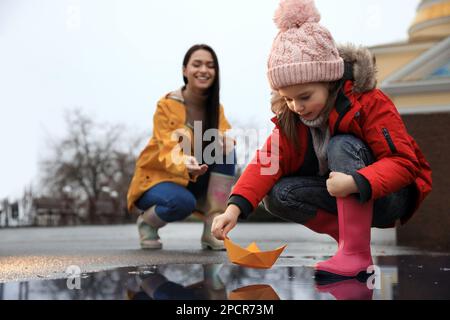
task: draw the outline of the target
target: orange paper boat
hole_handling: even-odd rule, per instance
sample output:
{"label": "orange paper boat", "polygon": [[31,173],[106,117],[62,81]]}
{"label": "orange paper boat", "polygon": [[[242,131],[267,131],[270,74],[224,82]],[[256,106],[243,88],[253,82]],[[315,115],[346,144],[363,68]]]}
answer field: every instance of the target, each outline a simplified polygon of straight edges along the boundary
{"label": "orange paper boat", "polygon": [[251,244],[245,249],[232,242],[229,238],[225,238],[224,242],[228,255],[230,261],[235,264],[246,267],[260,269],[270,269],[274,264],[287,246],[287,244],[275,250],[271,251],[266,251],[262,252],[258,247],[255,242]]}

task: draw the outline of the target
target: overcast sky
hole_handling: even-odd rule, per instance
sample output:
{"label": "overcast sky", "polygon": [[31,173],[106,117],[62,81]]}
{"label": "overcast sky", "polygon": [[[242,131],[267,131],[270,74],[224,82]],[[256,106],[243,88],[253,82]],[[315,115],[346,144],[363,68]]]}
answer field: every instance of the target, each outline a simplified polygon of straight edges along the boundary
{"label": "overcast sky", "polygon": [[[270,93],[266,75],[266,63],[272,42],[277,32],[272,19],[278,0],[70,0],[0,0],[0,198],[20,196],[24,186],[36,181],[38,173],[38,161],[45,153],[47,135],[62,136],[64,132],[63,110],[74,107],[80,107],[101,121],[122,122],[137,132],[150,129],[157,99],[182,85],[181,62],[186,50],[195,43],[209,43],[218,53],[222,76],[222,102],[231,123],[268,127],[271,116],[269,102]],[[365,45],[373,45],[407,39],[407,30],[413,20],[419,0],[317,0],[317,6],[322,14],[322,24],[329,28],[337,42],[352,42]]]}

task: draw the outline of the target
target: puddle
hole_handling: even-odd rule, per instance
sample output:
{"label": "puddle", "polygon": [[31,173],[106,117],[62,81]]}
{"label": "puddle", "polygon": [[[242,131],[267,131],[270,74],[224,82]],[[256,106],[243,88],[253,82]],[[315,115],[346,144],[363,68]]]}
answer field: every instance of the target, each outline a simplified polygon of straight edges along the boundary
{"label": "puddle", "polygon": [[0,284],[0,299],[34,300],[38,299],[49,300],[169,300],[278,300],[336,300],[354,299],[377,300],[430,299],[450,299],[450,256],[393,256],[389,257],[373,257],[376,264],[376,276],[367,283],[352,280],[319,286],[314,279],[314,270],[310,267],[275,267],[269,270],[255,270],[232,265],[171,265],[125,268],[95,273],[82,274],[78,277],[56,280],[39,280],[24,282],[11,282]]}

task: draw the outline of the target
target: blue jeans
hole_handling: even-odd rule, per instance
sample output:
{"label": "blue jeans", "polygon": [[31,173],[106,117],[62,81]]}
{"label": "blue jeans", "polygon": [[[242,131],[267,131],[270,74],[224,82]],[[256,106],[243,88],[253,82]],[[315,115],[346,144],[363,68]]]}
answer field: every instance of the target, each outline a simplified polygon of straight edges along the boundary
{"label": "blue jeans", "polygon": [[[280,179],[264,200],[264,205],[270,213],[285,220],[303,224],[314,218],[319,208],[337,215],[337,208],[336,199],[328,193],[326,185],[327,177],[314,176],[314,177],[294,176]],[[327,152],[330,171],[351,174],[373,163],[374,158],[369,148],[359,139],[351,135],[341,135],[333,137],[330,141]],[[393,224],[398,219],[408,213],[414,203],[415,191],[414,186],[411,185],[374,202],[373,227],[384,228]]]}
{"label": "blue jeans", "polygon": [[223,164],[214,164],[210,166],[206,174],[198,178],[195,183],[191,183],[186,187],[170,182],[163,182],[156,185],[148,190],[137,200],[135,204],[138,209],[145,211],[156,204],[155,212],[162,220],[169,223],[183,220],[189,216],[196,208],[197,200],[205,196],[208,188],[210,173],[213,172],[231,176],[235,176],[235,162],[229,165],[226,160]]}

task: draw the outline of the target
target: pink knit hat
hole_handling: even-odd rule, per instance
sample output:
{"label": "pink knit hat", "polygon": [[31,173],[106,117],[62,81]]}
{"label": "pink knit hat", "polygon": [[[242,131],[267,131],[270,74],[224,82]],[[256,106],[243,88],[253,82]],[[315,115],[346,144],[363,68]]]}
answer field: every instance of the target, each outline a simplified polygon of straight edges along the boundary
{"label": "pink knit hat", "polygon": [[298,84],[317,82],[328,82],[337,80],[342,78],[344,74],[344,61],[339,55],[336,45],[329,31],[319,23],[321,17],[315,5],[313,0],[281,0],[280,5],[275,14],[274,20],[280,31],[274,41],[268,64],[268,77],[272,89],[277,90],[281,88]]}

